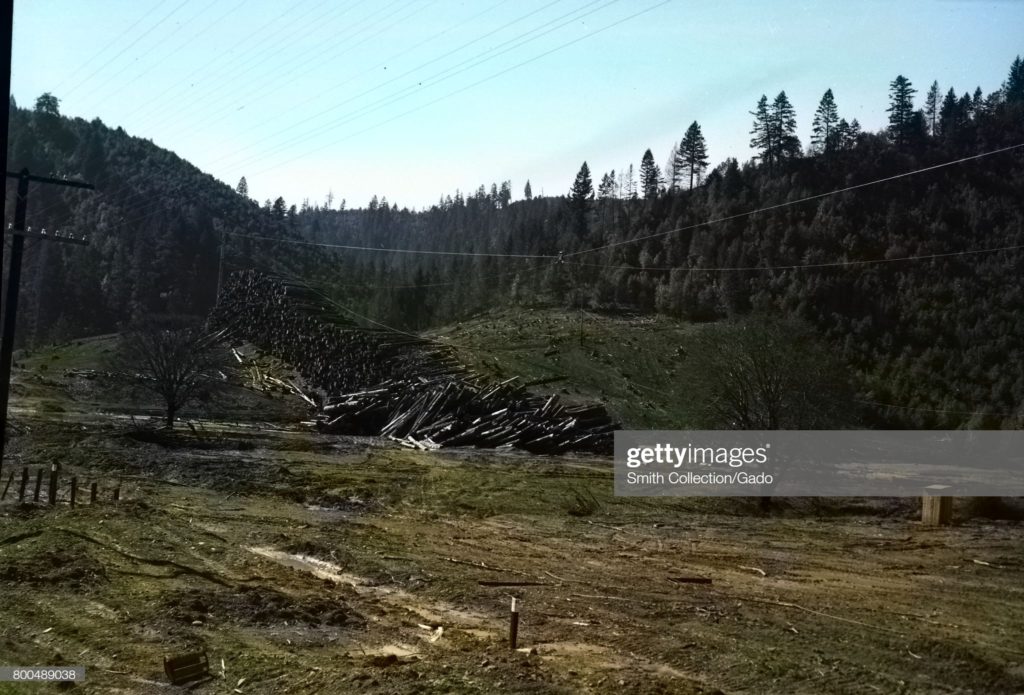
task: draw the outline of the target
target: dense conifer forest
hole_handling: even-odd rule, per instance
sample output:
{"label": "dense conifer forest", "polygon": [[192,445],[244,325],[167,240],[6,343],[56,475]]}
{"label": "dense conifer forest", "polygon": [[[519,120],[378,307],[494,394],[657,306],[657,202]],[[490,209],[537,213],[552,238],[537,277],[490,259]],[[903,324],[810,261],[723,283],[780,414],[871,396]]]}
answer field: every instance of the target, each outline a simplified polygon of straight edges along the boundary
{"label": "dense conifer forest", "polygon": [[[662,166],[649,148],[619,171],[592,172],[585,162],[563,196],[534,196],[528,181],[481,185],[475,192],[451,192],[427,210],[413,211],[376,197],[360,209],[338,201],[252,201],[244,180],[232,188],[153,143],[99,122],[61,117],[58,95],[42,95],[29,110],[11,102],[10,166],[95,182],[97,193],[39,187],[32,192],[28,218],[32,226],[90,237],[89,248],[28,242],[18,340],[26,347],[114,330],[123,323],[150,313],[205,314],[215,301],[219,273],[253,266],[306,279],[328,290],[342,310],[405,330],[418,330],[458,320],[493,306],[550,304],[610,312],[660,313],[700,323],[764,312],[799,319],[815,327],[849,366],[875,425],[931,427],[1020,427],[1024,414],[1024,149],[1013,150],[790,205],[794,201],[1024,143],[1024,63],[1016,58],[1000,91],[919,90],[903,75],[890,82],[889,128],[871,133],[843,117],[841,84],[825,91],[815,114],[797,114],[784,91],[751,105],[753,159],[709,165],[714,154],[696,122],[681,124],[681,137]],[[797,119],[812,119],[814,138],[804,146],[796,135]],[[384,252],[380,249],[420,250],[430,254]]]}

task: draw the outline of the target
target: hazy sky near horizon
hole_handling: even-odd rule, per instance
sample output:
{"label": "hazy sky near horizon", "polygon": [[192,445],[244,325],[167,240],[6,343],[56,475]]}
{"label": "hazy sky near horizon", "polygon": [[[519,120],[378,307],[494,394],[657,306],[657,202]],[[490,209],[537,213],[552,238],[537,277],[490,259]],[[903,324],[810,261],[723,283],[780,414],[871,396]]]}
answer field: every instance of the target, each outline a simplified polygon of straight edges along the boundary
{"label": "hazy sky near horizon", "polygon": [[602,172],[635,165],[649,146],[660,166],[692,120],[702,124],[713,166],[727,157],[749,159],[750,112],[760,96],[786,90],[797,111],[799,134],[806,147],[814,109],[824,90],[832,87],[842,116],[872,131],[885,126],[888,83],[904,73],[916,86],[919,106],[932,80],[959,93],[981,87],[986,94],[1000,87],[1015,56],[1024,52],[1024,1],[904,0],[897,2],[718,1],[704,4],[682,0],[382,0],[374,3],[355,0],[16,0],[11,92],[25,108],[47,90],[59,98],[64,115],[101,120],[171,150],[232,186],[244,175],[256,200],[283,196],[289,204],[323,203],[328,193],[360,208],[375,194],[405,207],[425,207],[444,195],[510,179],[517,200],[528,178],[535,193],[564,194],[584,159],[598,180]]}

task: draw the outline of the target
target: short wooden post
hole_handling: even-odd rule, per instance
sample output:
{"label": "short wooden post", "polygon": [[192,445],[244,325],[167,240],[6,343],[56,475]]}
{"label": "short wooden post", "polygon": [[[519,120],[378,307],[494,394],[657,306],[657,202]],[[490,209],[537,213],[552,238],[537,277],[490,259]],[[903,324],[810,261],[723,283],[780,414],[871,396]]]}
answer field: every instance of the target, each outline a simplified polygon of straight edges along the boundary
{"label": "short wooden post", "polygon": [[2,495],[0,495],[0,500],[6,499],[6,495],[13,481],[15,473],[12,469],[7,482],[4,488]]}
{"label": "short wooden post", "polygon": [[70,482],[70,504],[71,508],[75,508],[76,504],[77,488],[77,477],[73,476]]}
{"label": "short wooden post", "polygon": [[43,470],[41,468],[37,470],[33,499],[34,503],[39,501],[40,492],[42,483]]}
{"label": "short wooden post", "polygon": [[941,493],[950,491],[951,486],[945,485],[931,485],[926,487],[922,499],[922,524],[928,526],[949,525],[952,521],[952,507],[953,497]]}
{"label": "short wooden post", "polygon": [[517,647],[518,630],[519,620],[519,612],[516,598],[512,598],[511,603],[509,642],[509,648],[514,651]]}
{"label": "short wooden post", "polygon": [[97,497],[97,482],[92,482],[90,486],[90,504],[95,504]]}
{"label": "short wooden post", "polygon": [[51,466],[48,491],[48,502],[50,506],[54,506],[56,502],[57,492],[58,486],[59,464],[54,462]]}
{"label": "short wooden post", "polygon": [[118,483],[118,486],[114,488],[113,493],[113,499],[114,503],[119,501],[120,493],[120,486]]}
{"label": "short wooden post", "polygon": [[28,468],[24,466],[22,473],[19,490],[19,502],[23,502],[28,482],[29,476]]}

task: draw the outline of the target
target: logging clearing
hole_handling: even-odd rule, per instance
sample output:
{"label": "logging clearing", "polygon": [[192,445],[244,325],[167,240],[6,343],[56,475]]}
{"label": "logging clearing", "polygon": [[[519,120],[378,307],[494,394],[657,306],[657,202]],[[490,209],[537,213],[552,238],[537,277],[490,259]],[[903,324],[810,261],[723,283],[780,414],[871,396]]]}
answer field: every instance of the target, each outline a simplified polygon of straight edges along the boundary
{"label": "logging clearing", "polygon": [[382,328],[365,328],[338,314],[325,297],[312,288],[250,270],[233,274],[223,289],[210,321],[235,343],[248,342],[293,366],[301,376],[303,385],[287,384],[315,408],[318,428],[326,433],[387,436],[414,448],[433,449],[450,446],[507,447],[542,454],[558,454],[570,451],[610,453],[615,423],[601,404],[566,405],[554,394],[544,397],[533,394],[515,376],[496,382],[454,359],[452,348],[428,339]]}

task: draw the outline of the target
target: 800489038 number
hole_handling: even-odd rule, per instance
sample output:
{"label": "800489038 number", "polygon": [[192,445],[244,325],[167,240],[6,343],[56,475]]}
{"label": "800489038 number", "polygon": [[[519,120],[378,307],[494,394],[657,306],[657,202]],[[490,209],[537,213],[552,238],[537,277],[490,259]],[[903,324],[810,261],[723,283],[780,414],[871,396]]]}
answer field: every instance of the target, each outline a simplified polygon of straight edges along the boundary
{"label": "800489038 number", "polygon": [[80,682],[85,680],[85,666],[0,666],[0,682],[67,682],[71,681]]}

